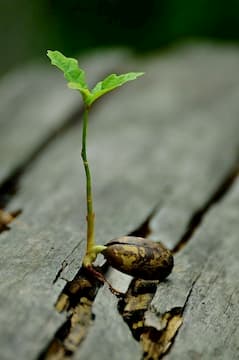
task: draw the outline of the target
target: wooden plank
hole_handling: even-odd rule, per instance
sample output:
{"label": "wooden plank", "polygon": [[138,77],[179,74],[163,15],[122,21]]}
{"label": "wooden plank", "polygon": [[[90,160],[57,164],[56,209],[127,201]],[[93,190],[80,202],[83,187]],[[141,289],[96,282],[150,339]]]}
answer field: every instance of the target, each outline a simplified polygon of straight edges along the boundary
{"label": "wooden plank", "polygon": [[[234,59],[239,57],[237,50],[229,49],[224,56],[224,65],[228,63],[229,69],[224,78],[215,63],[222,49],[201,49],[176,51],[162,57],[145,60],[139,64],[134,61],[129,65],[132,70],[139,68],[149,73],[143,80],[122,89],[106,99],[92,114],[89,135],[89,157],[95,179],[94,188],[97,219],[96,236],[99,243],[107,241],[111,238],[129,233],[136,228],[156,205],[160,205],[165,221],[160,216],[160,237],[171,245],[177,242],[193,212],[205,202],[236,160],[238,141],[237,137],[238,129],[236,98],[238,91],[238,63]],[[12,359],[17,350],[18,359],[34,358],[43,350],[65,318],[54,311],[53,306],[65,282],[58,280],[53,287],[52,283],[65,258],[68,263],[61,276],[72,279],[78,269],[82,255],[85,228],[84,217],[84,175],[80,165],[79,128],[77,124],[47,148],[22,178],[19,192],[11,202],[9,209],[23,208],[23,214],[12,226],[10,231],[1,234],[2,248],[1,268],[8,277],[8,281],[1,285],[2,309],[1,321],[4,325],[4,340],[1,344],[2,353],[5,359]],[[106,327],[104,337],[110,341],[105,343],[106,348],[111,345],[112,329]],[[99,339],[101,332],[100,321],[96,321],[92,326]],[[85,351],[86,340],[75,354],[76,359]],[[118,328],[123,344],[129,333]],[[110,303],[109,299],[102,306],[107,314]],[[198,70],[198,59],[195,53],[200,54],[200,67]],[[207,81],[202,81],[202,74],[207,74]],[[119,320],[118,325],[125,329],[125,324]],[[159,82],[159,73],[165,80]],[[130,348],[136,342],[131,338]],[[125,346],[125,355],[129,348]],[[201,86],[194,87],[199,82]]]}
{"label": "wooden plank", "polygon": [[187,245],[175,258],[176,262],[175,269],[168,282],[160,284],[151,305],[151,311],[157,312],[160,321],[165,313],[169,313],[172,309],[181,308],[183,315],[183,324],[179,331],[172,349],[165,359],[190,359],[194,358],[213,359],[236,359],[238,355],[238,332],[239,318],[238,314],[239,284],[237,275],[238,269],[238,234],[239,230],[238,215],[239,183],[238,180],[230,193],[219,205],[214,207],[207,215],[204,222]]}
{"label": "wooden plank", "polygon": [[[81,100],[76,92],[69,90],[62,75],[59,71],[53,69],[45,59],[44,64],[36,63],[19,69],[6,75],[0,82],[0,120],[1,136],[0,159],[1,166],[0,171],[0,183],[12,173],[26,162],[31,156],[49,137],[57,132],[79,109],[81,105]],[[115,51],[106,51],[89,54],[80,59],[81,66],[89,72],[89,83],[93,84],[110,71],[112,71],[123,59],[127,57],[126,53]]]}

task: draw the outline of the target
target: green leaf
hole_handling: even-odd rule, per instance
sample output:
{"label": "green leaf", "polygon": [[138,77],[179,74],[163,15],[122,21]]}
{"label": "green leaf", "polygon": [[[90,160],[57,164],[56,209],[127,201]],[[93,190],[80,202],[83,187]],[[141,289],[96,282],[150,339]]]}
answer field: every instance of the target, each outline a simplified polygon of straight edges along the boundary
{"label": "green leaf", "polygon": [[82,93],[83,97],[87,97],[90,93],[85,79],[85,72],[79,67],[77,59],[65,57],[63,54],[58,51],[54,51],[48,50],[47,55],[50,59],[52,64],[59,68],[61,70],[62,70],[70,88],[79,90]]}
{"label": "green leaf", "polygon": [[103,80],[97,83],[94,88],[90,91],[87,85],[85,78],[85,72],[80,68],[76,59],[66,57],[58,51],[54,51],[48,50],[47,55],[50,59],[52,64],[62,70],[70,88],[78,90],[82,93],[84,103],[89,106],[96,100],[103,95],[126,83],[126,82],[134,80],[138,77],[143,75],[143,72],[132,72],[120,75],[112,74],[108,76]]}
{"label": "green leaf", "polygon": [[106,93],[107,93],[113,90],[129,81],[135,80],[138,77],[143,75],[145,73],[141,72],[132,72],[120,75],[112,74],[108,76],[102,81],[98,82],[92,90],[91,94],[92,94],[89,99],[89,104],[91,104],[97,99]]}

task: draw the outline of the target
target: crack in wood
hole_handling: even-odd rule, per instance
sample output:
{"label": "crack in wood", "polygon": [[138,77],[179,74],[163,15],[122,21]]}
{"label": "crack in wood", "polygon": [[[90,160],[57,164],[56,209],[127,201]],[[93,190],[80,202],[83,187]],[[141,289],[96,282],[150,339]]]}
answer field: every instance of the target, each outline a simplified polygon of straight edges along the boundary
{"label": "crack in wood", "polygon": [[159,209],[159,205],[157,205],[148,215],[144,221],[134,230],[130,233],[129,232],[128,236],[142,237],[146,238],[150,235],[151,231],[150,226],[150,222],[151,220]]}
{"label": "crack in wood", "polygon": [[68,280],[64,279],[62,276],[63,271],[65,270],[67,266],[69,266],[73,263],[74,259],[70,260],[71,255],[72,255],[81,244],[82,241],[81,241],[75,245],[71,251],[62,262],[60,267],[56,274],[55,278],[53,279],[52,284],[54,284],[59,280],[57,279],[62,279],[68,282]]}
{"label": "crack in wood", "polygon": [[118,310],[122,317],[129,327],[131,331],[134,338],[138,341],[140,340],[140,337],[144,330],[144,315],[148,309],[156,291],[159,281],[149,281],[138,279],[133,279],[124,297],[118,301]]}
{"label": "crack in wood", "polygon": [[221,201],[226,195],[228,193],[235,182],[239,175],[239,167],[238,160],[237,158],[236,163],[220,183],[213,194],[209,198],[207,202],[199,209],[193,214],[188,223],[187,228],[185,232],[172,250],[173,254],[174,254],[181,250],[187,243],[192,237],[194,233],[201,224],[203,220],[207,213],[213,205]]}
{"label": "crack in wood", "polygon": [[[72,356],[76,350],[85,338],[90,327],[94,319],[94,315],[92,312],[92,305],[100,287],[102,284],[96,279],[92,277],[81,267],[74,279],[66,284],[55,305],[55,309],[59,312],[66,312],[66,320],[57,331],[45,350],[41,354],[38,358],[38,360],[65,360]],[[101,267],[97,271],[103,271]]]}
{"label": "crack in wood", "polygon": [[129,327],[134,338],[141,343],[143,351],[143,360],[156,360],[160,359],[169,352],[173,344],[179,329],[183,323],[183,315],[194,287],[200,275],[200,273],[192,284],[182,307],[176,307],[165,313],[159,315],[150,305],[155,294],[158,283],[158,281],[148,281],[137,279],[133,279],[124,298],[118,302],[118,309],[122,317]]}
{"label": "crack in wood", "polygon": [[179,329],[183,322],[183,317],[180,308],[176,308],[167,313],[162,316],[162,319],[165,323],[165,327],[163,330],[159,331],[152,327],[146,328],[142,334],[140,338],[140,342],[143,348],[143,360],[157,360],[162,358],[170,349],[173,343],[177,333]]}
{"label": "crack in wood", "polygon": [[61,265],[61,266],[56,275],[52,283],[55,284],[59,278],[60,278],[62,273],[68,265],[68,262],[65,260],[64,260]]}

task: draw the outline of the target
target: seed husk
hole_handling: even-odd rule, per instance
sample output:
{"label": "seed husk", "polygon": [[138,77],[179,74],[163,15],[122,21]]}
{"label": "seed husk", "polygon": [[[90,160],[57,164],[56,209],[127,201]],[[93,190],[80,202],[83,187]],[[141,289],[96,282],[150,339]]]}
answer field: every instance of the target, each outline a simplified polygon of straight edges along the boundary
{"label": "seed husk", "polygon": [[107,248],[102,253],[108,262],[113,268],[137,278],[148,280],[163,280],[171,273],[174,263],[172,254],[162,243],[139,237],[125,236],[113,240],[106,244]]}

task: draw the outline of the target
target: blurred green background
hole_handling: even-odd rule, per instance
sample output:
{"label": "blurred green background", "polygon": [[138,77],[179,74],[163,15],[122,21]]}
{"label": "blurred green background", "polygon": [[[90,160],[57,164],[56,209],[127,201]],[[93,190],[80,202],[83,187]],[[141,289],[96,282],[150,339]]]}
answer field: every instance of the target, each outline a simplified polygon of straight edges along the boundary
{"label": "blurred green background", "polygon": [[150,0],[140,2],[135,0],[35,0],[31,1],[27,0],[1,0],[0,21],[0,38],[1,42],[0,73],[1,74],[20,64],[33,58],[44,58],[46,49],[59,49],[67,55],[75,55],[95,47],[114,46],[127,46],[138,52],[144,52],[162,48],[178,41],[190,38],[205,38],[238,42],[239,38],[239,0],[197,0],[193,1],[185,0],[166,0],[162,1]]}

